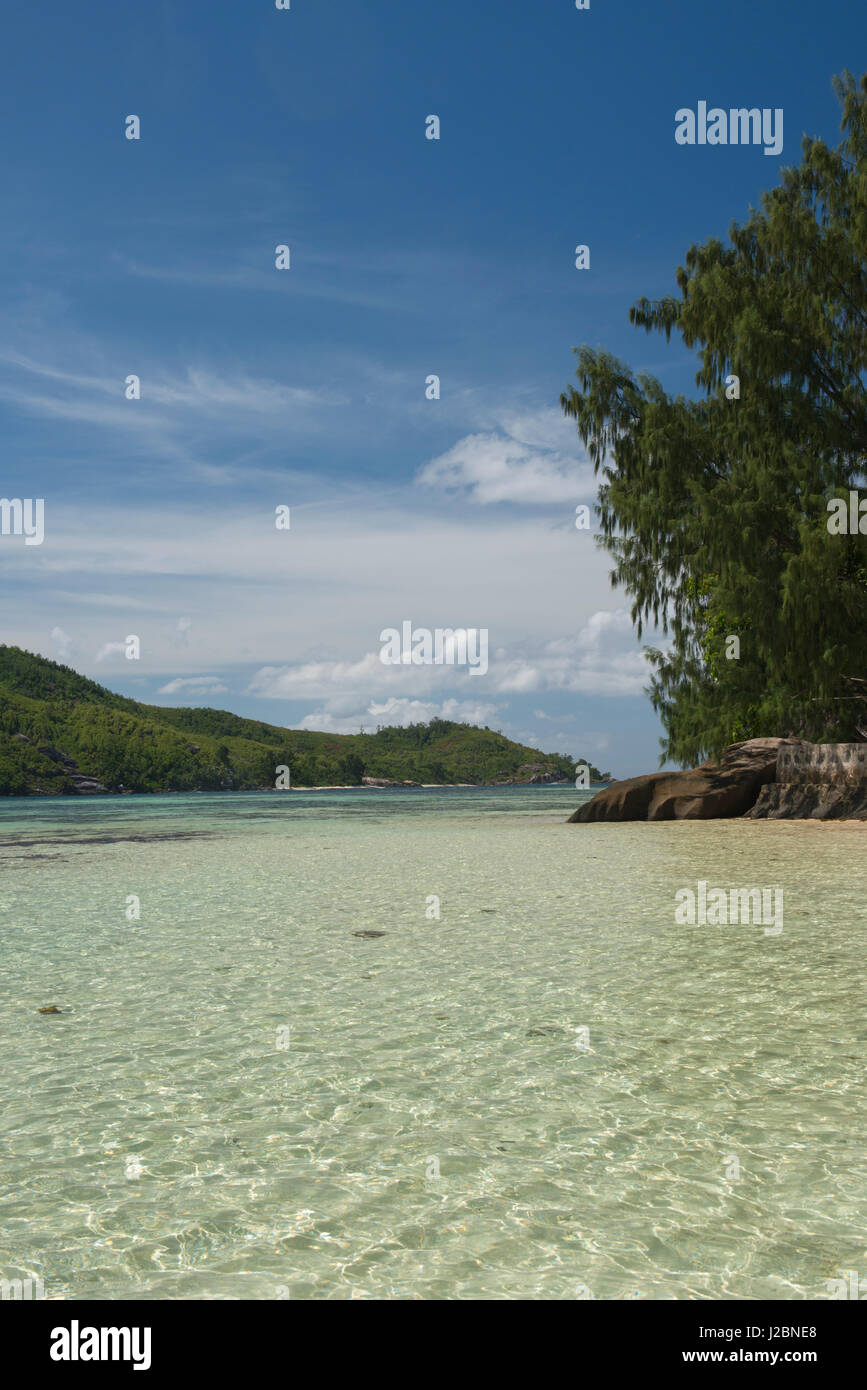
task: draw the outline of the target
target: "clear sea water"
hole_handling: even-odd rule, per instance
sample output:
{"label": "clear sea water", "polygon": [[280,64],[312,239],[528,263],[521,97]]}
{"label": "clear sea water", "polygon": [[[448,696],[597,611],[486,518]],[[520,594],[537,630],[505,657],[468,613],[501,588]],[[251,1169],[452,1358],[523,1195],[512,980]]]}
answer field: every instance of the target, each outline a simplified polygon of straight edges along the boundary
{"label": "clear sea water", "polygon": [[[0,802],[2,1106],[0,1110],[0,1277],[42,1278],[49,1299],[339,1299],[821,1299],[848,1269],[867,1279],[865,826],[856,823],[712,822],[573,826],[564,822],[581,797],[570,787],[23,800]],[[689,927],[675,924],[675,892],[702,879],[721,886],[782,886],[785,928],[778,937],[755,925]]]}

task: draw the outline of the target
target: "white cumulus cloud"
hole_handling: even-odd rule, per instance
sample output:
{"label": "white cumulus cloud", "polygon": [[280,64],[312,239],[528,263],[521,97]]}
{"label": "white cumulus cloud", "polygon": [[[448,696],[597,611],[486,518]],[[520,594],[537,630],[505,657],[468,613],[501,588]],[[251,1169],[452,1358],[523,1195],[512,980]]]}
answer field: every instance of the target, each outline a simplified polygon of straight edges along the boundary
{"label": "white cumulus cloud", "polygon": [[227,686],[221,682],[220,677],[202,676],[200,677],[180,678],[174,679],[159,689],[157,693],[163,695],[172,695],[184,692],[191,694],[211,694],[222,693],[227,690]]}
{"label": "white cumulus cloud", "polygon": [[431,461],[420,470],[416,480],[424,485],[462,494],[477,504],[508,502],[535,505],[549,505],[592,500],[596,489],[592,466],[579,448],[574,426],[556,411],[543,411],[533,414],[509,416],[493,431],[467,435],[446,452]]}
{"label": "white cumulus cloud", "polygon": [[[415,723],[427,723],[436,718],[482,726],[487,725],[500,708],[497,704],[452,699],[436,702],[405,698],[391,698],[379,703],[372,701],[349,712],[336,712],[330,704],[304,717],[297,728],[336,733],[357,733],[361,727],[372,733],[377,725],[405,727]],[[344,711],[347,702],[342,703]]]}

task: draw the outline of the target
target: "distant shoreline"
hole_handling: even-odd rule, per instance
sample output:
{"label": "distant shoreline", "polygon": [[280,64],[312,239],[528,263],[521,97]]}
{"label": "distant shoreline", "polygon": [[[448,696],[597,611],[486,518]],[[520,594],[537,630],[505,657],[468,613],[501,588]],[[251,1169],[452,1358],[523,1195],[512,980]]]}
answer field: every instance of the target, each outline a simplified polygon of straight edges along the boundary
{"label": "distant shoreline", "polygon": [[[21,794],[0,796],[0,808],[4,801],[53,799],[68,801],[91,799],[169,796],[215,795],[219,796],[273,794],[281,794],[285,791],[303,793],[336,790],[348,790],[356,792],[416,792],[426,790],[497,790],[516,789],[540,791],[558,789],[576,792],[570,781],[541,783],[443,783],[380,787],[355,784],[328,784],[312,786],[295,786],[281,790],[273,787],[250,788],[166,789],[155,791],[135,791],[30,792]],[[587,792],[594,788],[605,788],[609,783],[592,783],[586,788],[578,788],[578,792]]]}

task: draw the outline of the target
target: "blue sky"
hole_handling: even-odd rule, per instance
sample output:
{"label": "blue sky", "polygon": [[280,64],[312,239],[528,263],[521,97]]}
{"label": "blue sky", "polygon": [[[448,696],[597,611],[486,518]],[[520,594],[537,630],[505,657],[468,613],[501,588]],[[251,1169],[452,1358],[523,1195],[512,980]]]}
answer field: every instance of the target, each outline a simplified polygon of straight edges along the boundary
{"label": "blue sky", "polygon": [[[557,400],[573,374],[573,345],[601,345],[675,390],[694,392],[695,361],[683,347],[629,327],[629,305],[670,291],[689,244],[725,233],[798,156],[804,131],[837,142],[839,121],[830,75],[860,66],[867,29],[862,3],[640,4],[445,0],[433,5],[316,0],[174,3],[92,2],[83,10],[52,0],[4,15],[0,351],[1,495],[45,498],[46,540],[39,547],[0,537],[0,639],[52,656],[129,695],[166,704],[210,704],[288,725],[349,731],[439,715],[489,724],[538,747],[584,756],[622,776],[655,767],[660,729],[643,691],[647,675],[623,594],[610,589],[607,557],[573,524],[576,504],[593,501],[595,482]],[[485,677],[445,667],[386,667],[378,660],[380,631],[409,619],[420,627],[487,627],[491,657]],[[784,109],[784,147],[778,159],[755,147],[677,146],[674,111],[698,104]],[[128,662],[119,647],[129,633],[141,637],[141,660]],[[274,508],[291,506],[291,531],[275,530]],[[276,245],[291,246],[291,270],[275,270]],[[576,244],[590,245],[590,270],[575,270]],[[124,138],[127,115],[140,116],[141,140]],[[127,375],[141,377],[141,400],[125,399]],[[425,139],[427,115],[440,116],[441,139]],[[440,376],[441,399],[424,398],[428,375]]]}

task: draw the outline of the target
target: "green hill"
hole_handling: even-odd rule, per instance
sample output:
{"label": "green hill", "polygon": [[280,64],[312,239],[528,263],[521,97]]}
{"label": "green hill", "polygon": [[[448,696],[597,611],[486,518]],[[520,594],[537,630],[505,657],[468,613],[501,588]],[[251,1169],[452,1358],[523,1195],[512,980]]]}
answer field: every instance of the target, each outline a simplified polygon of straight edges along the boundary
{"label": "green hill", "polygon": [[[0,645],[0,795],[53,795],[102,790],[143,792],[274,788],[277,766],[288,765],[293,786],[358,784],[366,777],[425,783],[501,783],[575,779],[574,759],[517,744],[492,730],[438,719],[405,727],[380,727],[375,734],[340,735],[287,729],[208,708],[161,708],[119,696],[63,666],[15,647]],[[592,779],[604,776],[591,766]]]}

